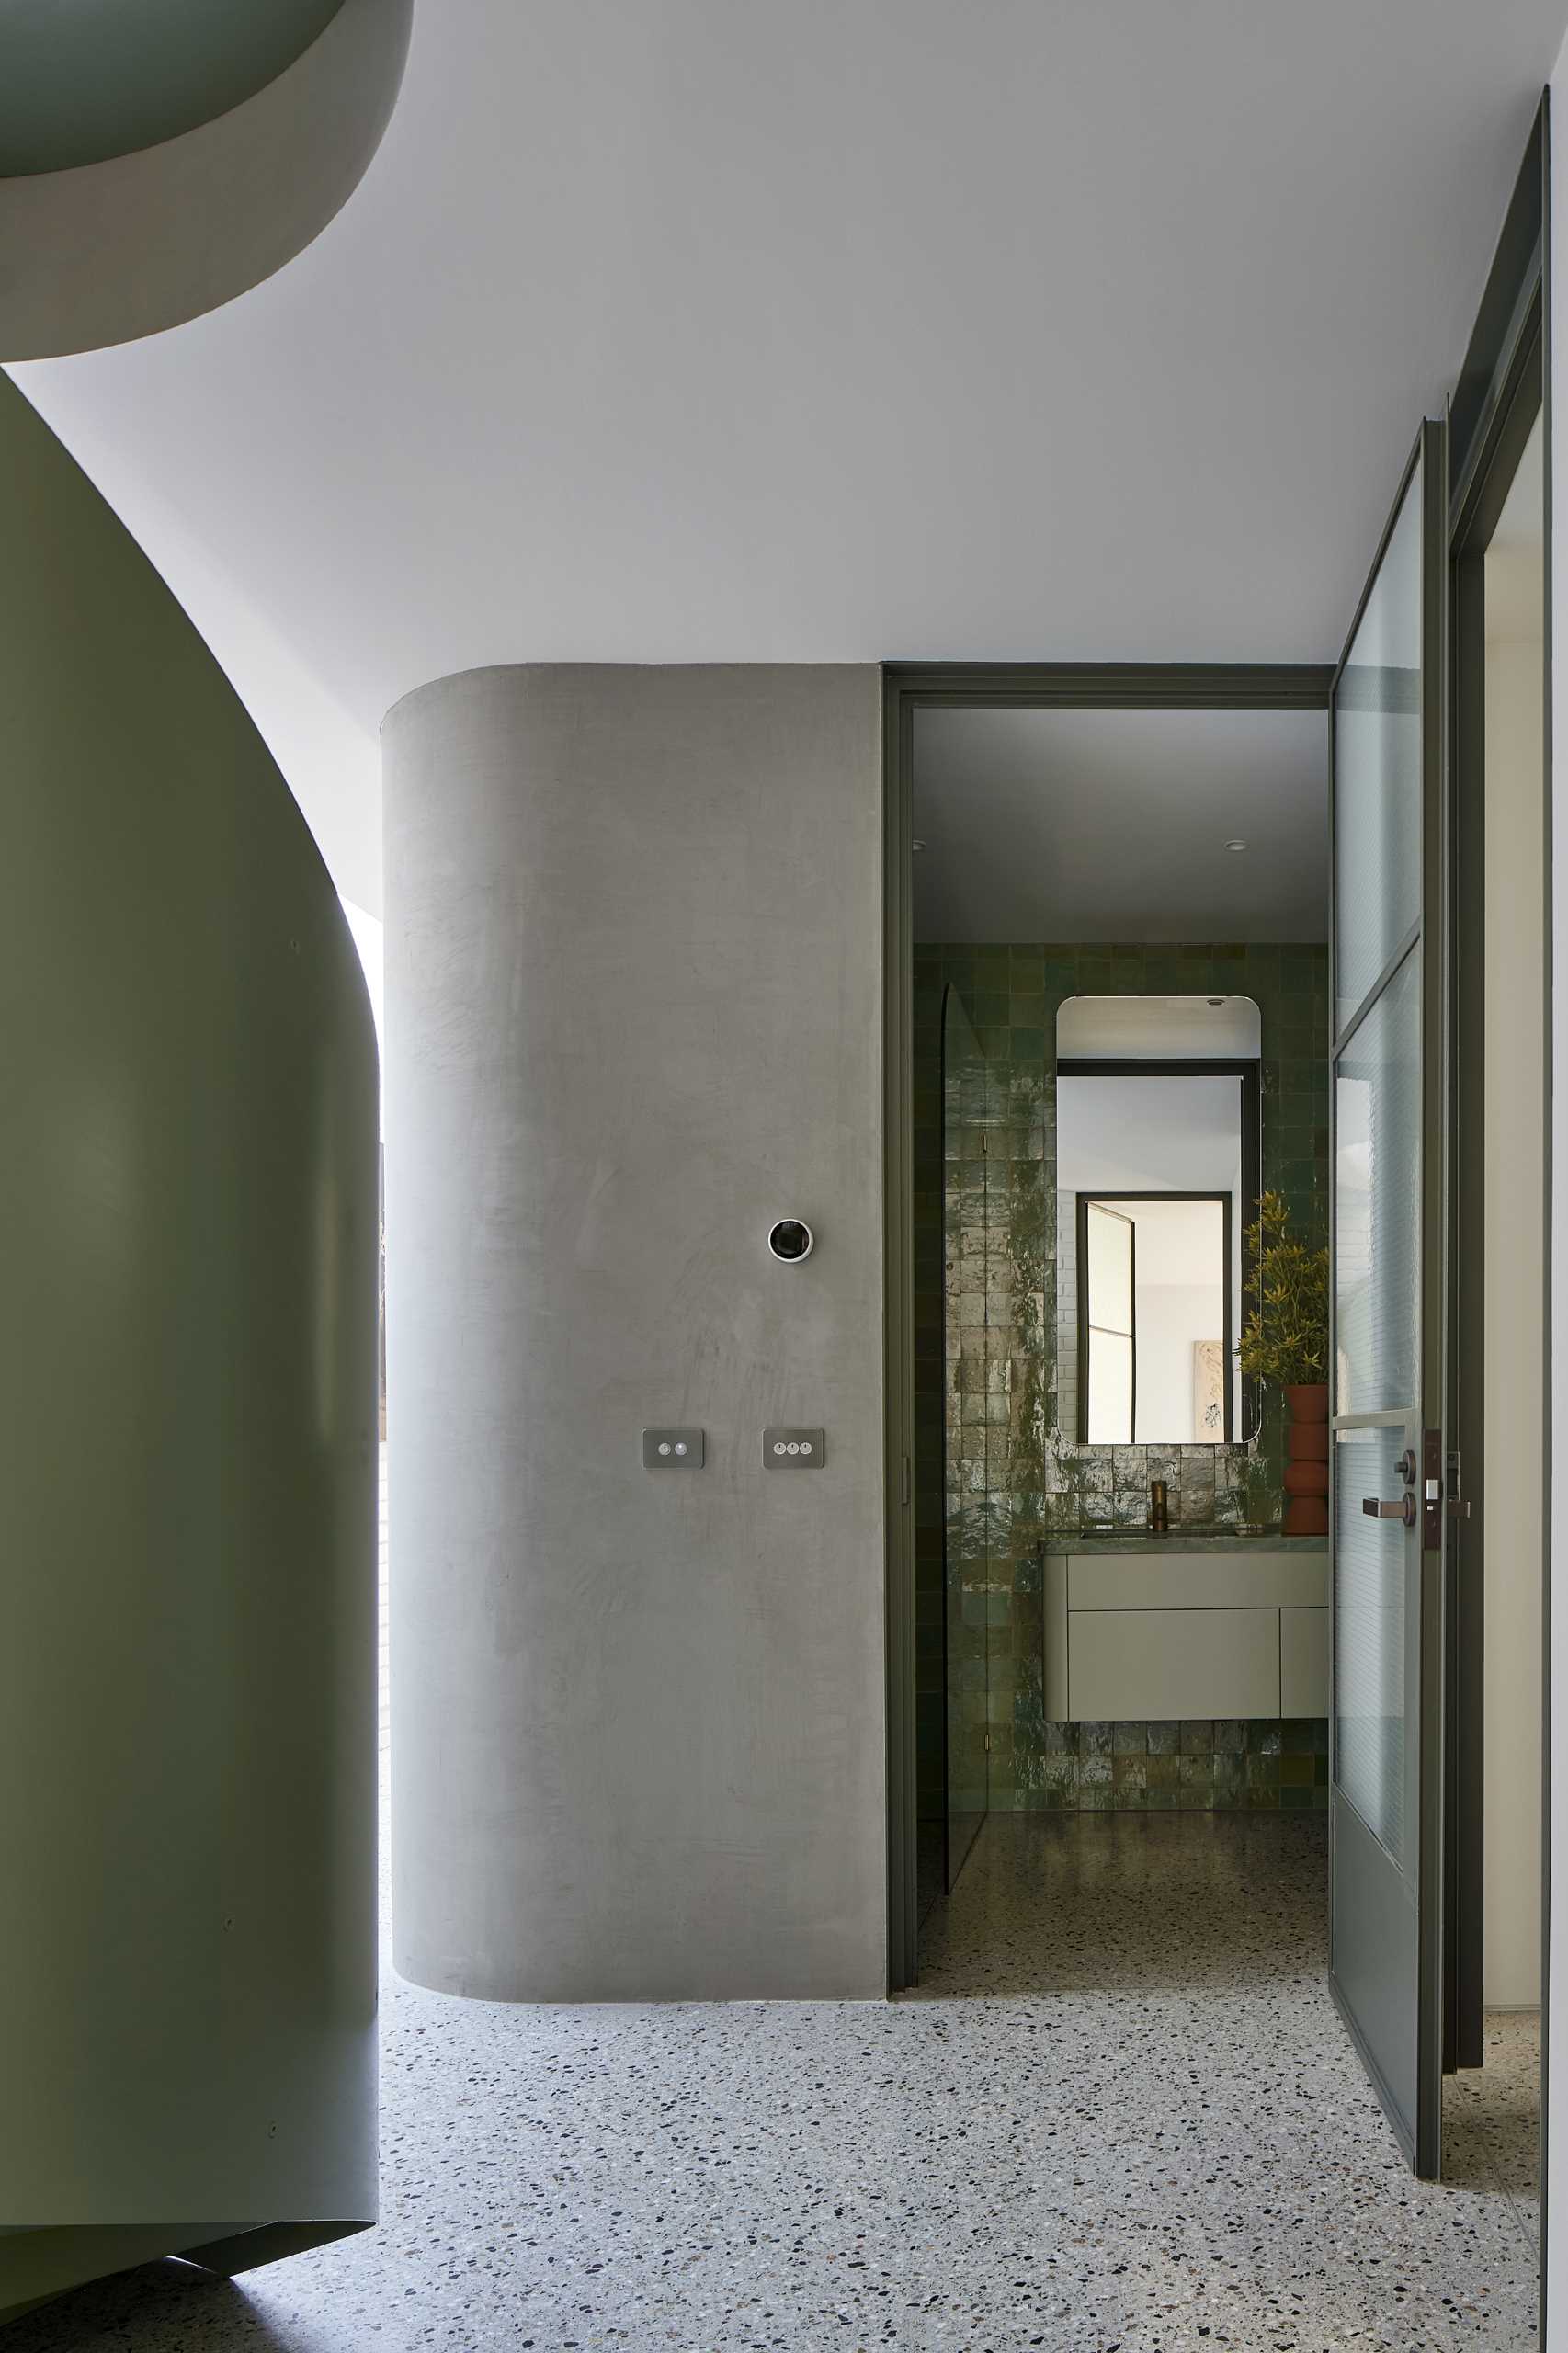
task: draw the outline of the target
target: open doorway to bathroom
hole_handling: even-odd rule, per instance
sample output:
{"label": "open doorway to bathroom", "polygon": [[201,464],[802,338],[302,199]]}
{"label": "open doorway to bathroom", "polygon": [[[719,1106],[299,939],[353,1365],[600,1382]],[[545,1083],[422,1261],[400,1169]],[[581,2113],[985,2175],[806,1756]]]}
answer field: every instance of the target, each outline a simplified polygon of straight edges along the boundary
{"label": "open doorway to bathroom", "polygon": [[[1385,1782],[1401,1745],[1439,1760],[1446,1916],[1439,2162],[1422,2164],[1466,2210],[1418,2209],[1421,2231],[1460,2230],[1510,2313],[1533,2315],[1539,2296],[1540,1709],[1498,1704],[1507,1688],[1540,1699],[1543,1509],[1539,1458],[1517,1528],[1482,1509],[1493,1476],[1518,1486],[1541,1439],[1543,909],[1495,949],[1506,905],[1543,872],[1540,478],[1526,435],[1468,541],[1478,636],[1456,582],[1456,630],[1474,636],[1448,812],[1454,998],[1469,1010],[1445,1035],[1451,1124],[1491,1157],[1446,1193],[1454,1262],[1455,1465],[1442,1466],[1447,1597],[1426,1666],[1410,1665],[1392,1415],[1355,1412],[1380,1331],[1372,1267],[1409,1221],[1373,1009],[1345,1012],[1335,981],[1331,754],[1346,797],[1369,757],[1417,779],[1422,702],[1394,640],[1392,592],[1373,587],[1341,671],[1081,673],[905,674],[890,698],[906,886],[891,939],[904,979],[904,1118],[889,1166],[908,1211],[910,1840],[908,1983],[1053,1998],[1062,2052],[1105,2033],[1104,2001],[1131,1987],[1174,2040],[1144,2054],[1157,2075],[1196,2029],[1222,2039],[1235,2134],[1285,2065],[1301,2096],[1280,2144],[1307,2143],[1309,2112],[1388,2096],[1330,1963],[1335,1751]],[[1283,1244],[1294,1256],[1292,1314],[1317,1290],[1320,1356],[1294,1363],[1243,1343],[1267,1300],[1259,1263]],[[1405,1685],[1440,1661],[1449,1699],[1415,1727]],[[1324,1358],[1323,1258],[1338,1214],[1338,1278]],[[1504,1114],[1532,1069],[1534,1129]],[[1395,2174],[1415,2158],[1393,2117],[1386,2154]],[[1357,870],[1341,819],[1339,892]]]}
{"label": "open doorway to bathroom", "polygon": [[[1321,1255],[1328,1211],[1327,679],[1320,675],[1241,688],[1242,702],[922,707],[912,722],[915,1598],[920,1918],[935,1935],[987,1818],[1323,1813],[1328,1801],[1327,1424],[1321,1414],[1291,1431],[1283,1383],[1258,1379],[1239,1343],[1256,1302],[1265,1233]],[[1303,1867],[1323,1873],[1321,1820]]]}

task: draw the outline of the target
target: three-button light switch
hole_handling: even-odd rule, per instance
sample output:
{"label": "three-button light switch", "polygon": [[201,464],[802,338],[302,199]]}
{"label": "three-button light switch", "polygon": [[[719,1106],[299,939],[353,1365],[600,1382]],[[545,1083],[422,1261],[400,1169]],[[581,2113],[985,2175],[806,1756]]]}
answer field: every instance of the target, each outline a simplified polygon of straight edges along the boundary
{"label": "three-button light switch", "polygon": [[652,1470],[683,1469],[702,1467],[705,1460],[705,1432],[699,1427],[643,1429],[642,1436],[643,1467]]}
{"label": "three-button light switch", "polygon": [[824,1431],[820,1428],[779,1427],[766,1429],[763,1434],[763,1467],[775,1470],[794,1468],[812,1469],[821,1467],[824,1457]]}

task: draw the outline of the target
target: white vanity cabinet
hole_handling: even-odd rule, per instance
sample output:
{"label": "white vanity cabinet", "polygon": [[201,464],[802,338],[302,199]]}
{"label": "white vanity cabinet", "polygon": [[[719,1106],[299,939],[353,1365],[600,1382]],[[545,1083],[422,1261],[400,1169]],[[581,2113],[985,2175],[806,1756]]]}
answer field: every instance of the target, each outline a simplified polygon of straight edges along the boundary
{"label": "white vanity cabinet", "polygon": [[1329,1597],[1327,1552],[1248,1550],[1222,1553],[1182,1552],[1177,1540],[1117,1553],[1109,1549],[1047,1555],[1045,1568],[1044,1682],[1047,1717],[1056,1721],[1324,1717],[1330,1709]]}

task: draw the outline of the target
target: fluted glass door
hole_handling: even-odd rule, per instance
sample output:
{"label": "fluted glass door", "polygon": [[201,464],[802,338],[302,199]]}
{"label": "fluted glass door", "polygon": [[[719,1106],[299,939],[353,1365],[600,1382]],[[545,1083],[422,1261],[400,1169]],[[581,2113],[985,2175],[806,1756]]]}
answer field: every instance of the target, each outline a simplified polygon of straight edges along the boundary
{"label": "fluted glass door", "polygon": [[1331,1975],[1336,1999],[1411,2163],[1424,2175],[1437,2170],[1439,2074],[1437,1696],[1442,1502],[1445,898],[1442,722],[1445,652],[1446,478],[1443,426],[1424,426],[1336,676],[1333,694],[1334,1141],[1332,1436],[1334,1663],[1331,1799]]}

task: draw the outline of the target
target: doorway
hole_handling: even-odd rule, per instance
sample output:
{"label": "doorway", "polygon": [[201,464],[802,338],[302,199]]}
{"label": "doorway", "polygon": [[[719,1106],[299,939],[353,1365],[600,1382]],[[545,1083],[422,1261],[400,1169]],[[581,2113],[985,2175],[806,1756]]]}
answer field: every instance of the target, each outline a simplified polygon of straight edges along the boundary
{"label": "doorway", "polygon": [[[1034,677],[1026,700],[980,706],[938,689],[912,721],[912,1180],[917,1920],[957,1883],[989,1812],[1319,1810],[1326,1803],[1326,1464],[1318,1429],[1290,1461],[1282,1396],[1236,1365],[1263,1191],[1321,1249],[1327,1215],[1326,672],[1151,673],[1130,702],[1126,678]],[[1137,1605],[1153,1485],[1173,1532],[1157,1608]],[[1126,1241],[1120,1305],[1104,1237]],[[1120,1575],[1119,1616],[1102,1607]]]}
{"label": "doorway", "polygon": [[[1297,1813],[1322,1830],[1331,1772],[1327,1558],[1283,1540],[1285,1511],[1331,1450],[1288,1428],[1283,1398],[1216,1392],[1219,1444],[1139,1425],[1132,1382],[1107,1392],[1127,1431],[1084,1422],[1095,1340],[1131,1358],[1154,1322],[1137,1288],[1138,1246],[1101,1253],[1104,1312],[1096,1310],[1089,1221],[1175,1194],[1231,1204],[1206,1329],[1179,1335],[1185,1359],[1244,1316],[1247,1279],[1228,1262],[1266,1193],[1282,1192],[1310,1242],[1327,1211],[1333,983],[1325,908],[1299,885],[1312,858],[1295,844],[1298,938],[1208,939],[1245,924],[1197,913],[1181,822],[1170,814],[1142,870],[1126,847],[1139,834],[1091,737],[1148,730],[1131,765],[1156,774],[1189,725],[1207,738],[1198,767],[1222,775],[1224,732],[1234,726],[1248,782],[1220,826],[1199,801],[1206,854],[1258,927],[1282,928],[1264,859],[1269,765],[1298,727],[1323,796],[1334,676],[1320,671],[1269,675],[1147,673],[1129,703],[1126,675],[1028,673],[971,701],[966,680],[915,672],[896,682],[904,831],[912,1393],[911,1514],[916,1571],[938,1620],[914,1595],[910,1643],[921,1664],[909,1804],[921,1832],[910,1958],[924,1925],[932,1987],[1003,1970],[984,1942],[1007,1919],[1007,1967],[1051,1973],[1051,1938],[1073,1927],[1073,1985],[1089,1990],[1099,1925],[1115,1923],[1108,1970],[1150,1969],[1140,1904],[1196,1901],[1233,1924],[1238,1888],[1301,1931],[1301,1961],[1328,1910],[1324,1850],[1260,1841],[1259,1824]],[[1517,2293],[1534,2293],[1537,1981],[1503,2000],[1496,1981],[1476,2009],[1484,2046],[1445,2049],[1442,2168],[1456,2188],[1506,2203],[1519,2228]],[[1540,671],[1516,576],[1540,554],[1519,521],[1533,479],[1528,450],[1498,492],[1492,563],[1489,739],[1494,770],[1506,723],[1517,822],[1494,830],[1481,913],[1541,870]],[[1184,1075],[1233,1086],[1237,1106],[1223,1174],[1186,1162],[1181,1114],[1158,1091]],[[1492,1044],[1491,1086],[1517,1091],[1517,1060],[1544,1054],[1544,975],[1539,961],[1492,983],[1493,1027],[1523,990],[1538,1017]],[[1487,1233],[1522,1296],[1541,1286],[1494,1179],[1468,1313],[1483,1315]],[[1084,1079],[1129,1088],[1085,1132],[1116,1138],[1122,1159],[1104,1165],[1064,1131],[1063,1088]],[[1476,1585],[1486,1428],[1464,1473],[1472,1518],[1442,1508],[1454,1578]],[[1532,1934],[1530,1836],[1519,1803],[1507,1807],[1514,1946]],[[1494,1598],[1493,1657],[1506,1633],[1513,1673],[1541,1597],[1538,1515],[1535,1584],[1515,1575],[1512,1620]],[[1458,1846],[1461,1713],[1447,1712],[1448,1790],[1436,1824]],[[1482,934],[1456,912],[1454,988],[1469,1003]],[[1068,811],[1087,866],[1062,878],[1048,835]],[[1435,1654],[1456,1677],[1465,1652],[1457,1585]],[[1490,1444],[1514,1441],[1521,1412],[1494,1379]],[[1539,1413],[1540,1324],[1519,1356],[1517,1308],[1507,1329]],[[1274,1580],[1269,1592],[1219,1590],[1238,1559]],[[1511,557],[1513,632],[1501,654],[1502,558]],[[1017,1947],[1020,1889],[1038,1898],[1027,1959]],[[1481,1199],[1455,1185],[1455,1254]],[[1454,1101],[1479,1084],[1484,1058],[1460,1067],[1455,1028]],[[1150,1586],[1156,1482],[1169,1518]],[[1048,887],[1062,888],[1080,940],[1058,909],[1026,904]],[[1526,1136],[1515,1159],[1533,1166],[1539,1244],[1541,1155]],[[1182,1970],[1207,1983],[1210,1960],[1187,1937]],[[1481,1840],[1471,1859],[1502,1876],[1506,1847]],[[1517,1756],[1474,1786],[1518,1790]],[[1018,824],[1020,777],[1047,836]],[[1464,1979],[1451,1952],[1441,1983],[1453,2006]],[[1534,663],[1535,736],[1518,710]],[[1170,1589],[1196,1565],[1210,1583],[1193,1596]],[[1201,1640],[1183,1643],[1187,1606],[1203,1610]],[[1476,805],[1467,784],[1453,799],[1455,827]],[[1346,1169],[1360,1147],[1340,1107]],[[1451,877],[1471,870],[1458,829]],[[1089,841],[1097,786],[1106,832]],[[1224,1688],[1180,1681],[1221,1670]]]}

